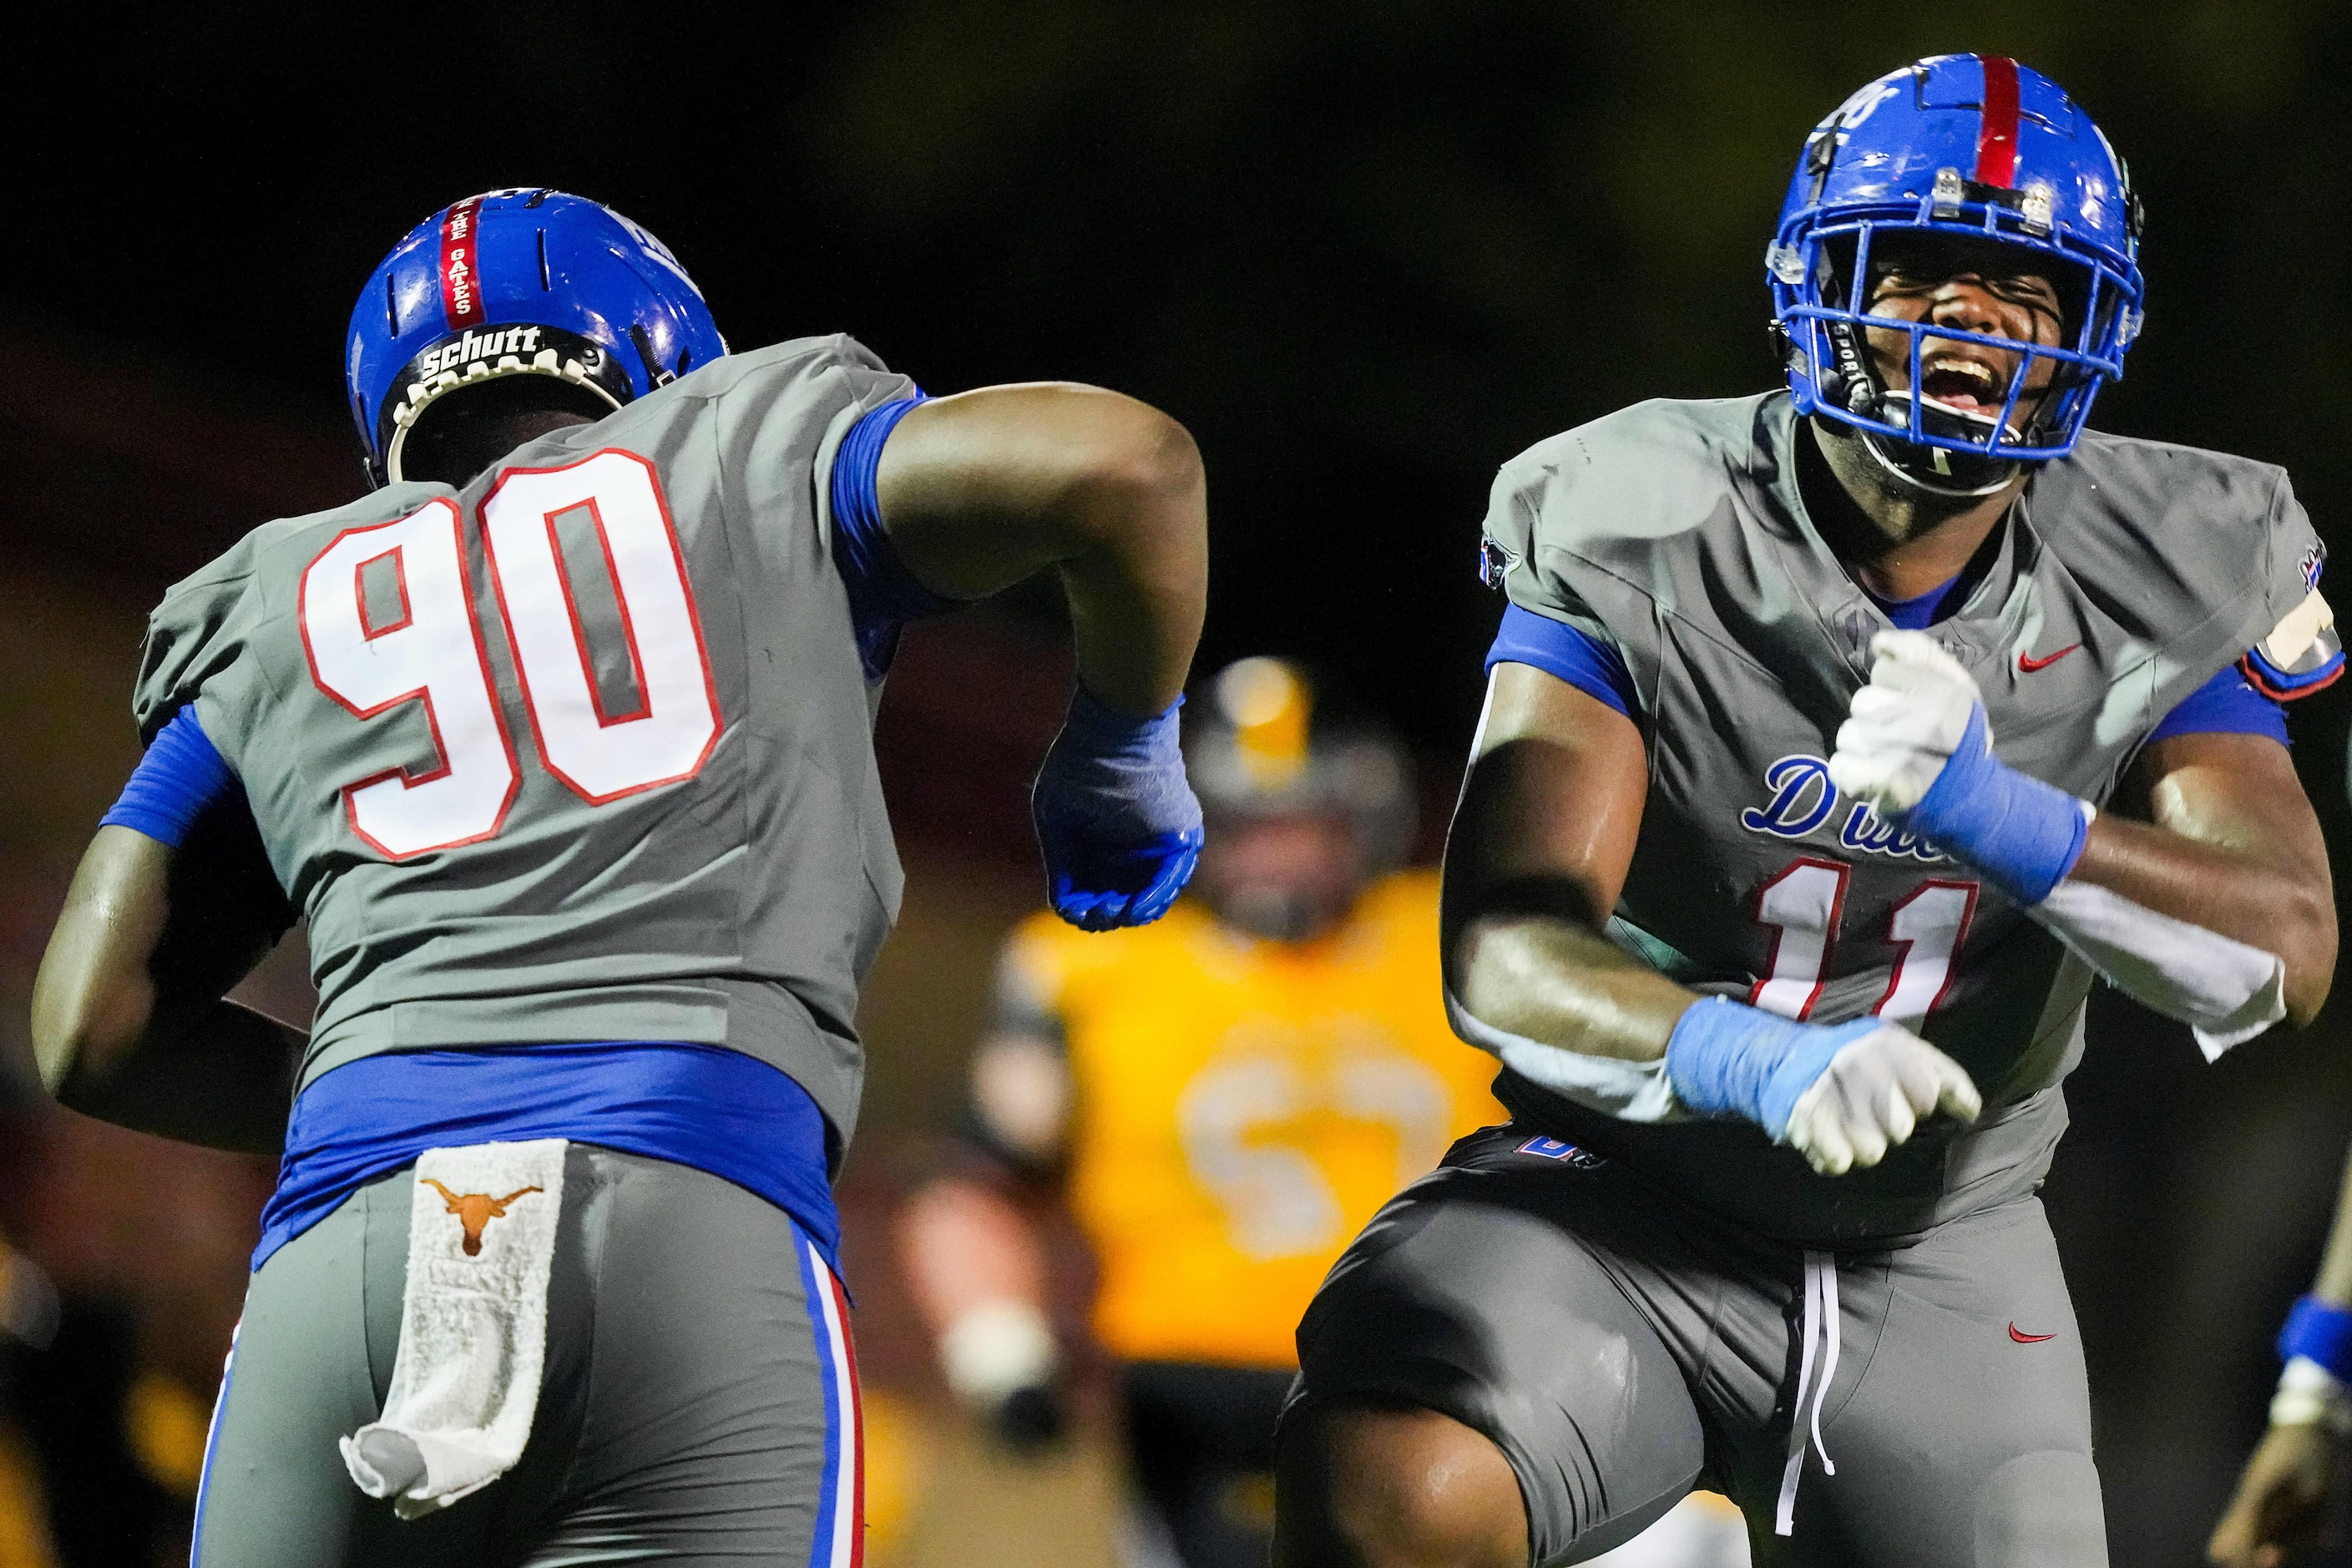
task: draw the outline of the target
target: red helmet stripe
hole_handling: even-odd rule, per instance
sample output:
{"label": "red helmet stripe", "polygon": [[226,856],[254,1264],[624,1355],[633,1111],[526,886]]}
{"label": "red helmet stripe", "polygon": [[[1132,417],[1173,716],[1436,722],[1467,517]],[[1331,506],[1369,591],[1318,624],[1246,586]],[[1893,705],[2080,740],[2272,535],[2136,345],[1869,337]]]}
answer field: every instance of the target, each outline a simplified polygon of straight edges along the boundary
{"label": "red helmet stripe", "polygon": [[2007,189],[2015,187],[2020,110],[2019,66],[2012,58],[1979,56],[1984,79],[1977,163],[1974,178],[1978,184]]}
{"label": "red helmet stripe", "polygon": [[438,277],[446,323],[452,329],[479,325],[486,320],[479,284],[478,214],[481,197],[476,196],[455,205],[445,213],[441,226]]}

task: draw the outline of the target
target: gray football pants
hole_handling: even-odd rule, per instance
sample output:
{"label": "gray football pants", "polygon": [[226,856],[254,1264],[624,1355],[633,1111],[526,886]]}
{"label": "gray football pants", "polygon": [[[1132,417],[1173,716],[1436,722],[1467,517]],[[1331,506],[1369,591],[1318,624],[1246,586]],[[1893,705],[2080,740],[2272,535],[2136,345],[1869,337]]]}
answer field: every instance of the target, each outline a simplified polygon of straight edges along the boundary
{"label": "gray football pants", "polygon": [[[1516,1470],[1528,1515],[1532,1562],[1543,1567],[1580,1562],[1632,1538],[1696,1485],[1723,1492],[1744,1510],[1758,1568],[2104,1568],[2107,1559],[2083,1354],[2053,1242],[2038,1199],[2012,1202],[1943,1226],[1904,1249],[1821,1254],[1766,1239],[1674,1198],[1632,1171],[1510,1127],[1465,1138],[1439,1169],[1384,1208],[1334,1268],[1298,1331],[1302,1371],[1285,1416],[1349,1396],[1403,1400],[1449,1415],[1493,1439]],[[1775,1534],[1776,1516],[1793,1500],[1793,1535]],[[1811,1443],[1815,1420],[1834,1475]]]}
{"label": "gray football pants", "polygon": [[854,1385],[840,1300],[829,1273],[784,1212],[727,1181],[674,1163],[576,1144],[569,1150],[549,1299],[548,1352],[534,1426],[518,1466],[480,1491],[413,1523],[356,1489],[336,1441],[378,1415],[389,1385],[401,1323],[414,1172],[408,1169],[360,1189],[329,1217],[274,1254],[252,1280],[210,1443],[197,1512],[195,1568],[493,1568],[624,1563],[847,1565],[860,1530]]}

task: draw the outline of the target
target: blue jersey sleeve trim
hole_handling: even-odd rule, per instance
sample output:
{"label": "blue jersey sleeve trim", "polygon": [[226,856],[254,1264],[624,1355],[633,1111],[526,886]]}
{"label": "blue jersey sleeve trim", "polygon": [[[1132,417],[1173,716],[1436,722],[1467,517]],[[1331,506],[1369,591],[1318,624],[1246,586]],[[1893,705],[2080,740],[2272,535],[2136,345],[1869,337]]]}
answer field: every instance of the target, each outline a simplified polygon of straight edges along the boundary
{"label": "blue jersey sleeve trim", "polygon": [[1577,628],[1512,604],[1507,605],[1495,640],[1486,655],[1486,668],[1489,672],[1499,661],[1527,664],[1558,677],[1630,718],[1638,710],[1638,699],[1630,672],[1618,650]]}
{"label": "blue jersey sleeve trim", "polygon": [[211,809],[243,799],[242,784],[203,731],[193,705],[184,706],[156,735],[113,807],[101,818],[101,826],[123,826],[174,848],[181,847],[199,819]]}
{"label": "blue jersey sleeve trim", "polygon": [[878,466],[885,445],[898,422],[925,398],[919,392],[913,397],[882,405],[861,416],[842,440],[832,468],[830,496],[836,563],[847,591],[860,656],[869,679],[877,679],[887,671],[904,623],[957,607],[958,603],[924,586],[903,564],[883,524],[877,492]]}
{"label": "blue jersey sleeve trim", "polygon": [[2267,736],[2285,745],[2289,739],[2284,709],[2280,702],[2254,689],[2235,665],[2226,668],[2176,705],[2149,735],[2149,742],[2193,733],[2243,733]]}

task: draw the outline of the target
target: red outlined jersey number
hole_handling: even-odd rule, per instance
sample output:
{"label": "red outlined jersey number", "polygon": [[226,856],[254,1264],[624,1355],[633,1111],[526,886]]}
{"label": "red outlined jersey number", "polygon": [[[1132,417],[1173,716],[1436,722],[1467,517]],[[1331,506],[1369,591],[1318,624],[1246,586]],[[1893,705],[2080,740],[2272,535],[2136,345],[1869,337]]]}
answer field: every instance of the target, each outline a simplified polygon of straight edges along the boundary
{"label": "red outlined jersey number", "polygon": [[1889,915],[1886,942],[1901,951],[1885,992],[1872,1009],[1873,1014],[1914,1027],[1939,1006],[1952,986],[1978,898],[1978,885],[1969,880],[1939,879],[1924,882],[1895,905]]}
{"label": "red outlined jersey number", "polygon": [[[560,468],[509,470],[501,475],[481,504],[482,524],[498,599],[517,661],[535,739],[550,772],[592,805],[694,776],[708,759],[719,735],[716,689],[680,546],[651,464],[632,453],[611,448]],[[619,612],[620,633],[640,696],[635,711],[608,715],[597,690],[587,630],[557,537],[556,519],[569,512],[583,513],[603,552]]]}
{"label": "red outlined jersey number", "polygon": [[[403,519],[342,531],[304,570],[297,617],[313,684],[358,720],[369,720],[410,701],[421,702],[437,763],[421,773],[389,767],[346,784],[341,791],[351,828],[363,842],[395,861],[486,839],[499,832],[520,784],[516,757],[495,692],[467,584],[457,506],[438,499]],[[389,555],[402,613],[381,626],[370,626],[362,579],[367,568]]]}
{"label": "red outlined jersey number", "polygon": [[[1833,860],[1801,856],[1759,885],[1753,901],[1754,917],[1772,931],[1764,975],[1750,988],[1749,1005],[1794,1019],[1809,1019],[1825,987],[1831,956],[1839,939],[1852,867]],[[1870,1013],[1915,1027],[1942,1003],[1951,988],[1977,903],[1978,884],[1958,879],[1930,879],[1918,885],[1891,909],[1883,941],[1900,951],[1886,988]]]}
{"label": "red outlined jersey number", "polygon": [[1764,976],[1750,989],[1749,1005],[1799,1021],[1809,1017],[1824,987],[1829,958],[1837,936],[1852,867],[1827,858],[1800,858],[1759,886],[1754,900],[1755,918],[1773,932]]}
{"label": "red outlined jersey number", "polygon": [[[503,473],[481,507],[487,552],[533,734],[549,772],[593,805],[691,777],[709,761],[721,730],[716,688],[676,530],[651,465],[633,454],[610,448],[559,468]],[[371,719],[409,701],[422,702],[436,764],[422,773],[385,768],[342,787],[352,832],[386,858],[402,860],[487,839],[499,832],[520,785],[520,767],[475,609],[457,504],[444,498],[392,522],[344,531],[303,572],[298,617],[313,683],[356,719]],[[596,689],[591,639],[557,540],[556,517],[580,512],[602,551],[639,701],[632,712],[610,713]],[[372,625],[363,574],[389,555],[397,614]]]}

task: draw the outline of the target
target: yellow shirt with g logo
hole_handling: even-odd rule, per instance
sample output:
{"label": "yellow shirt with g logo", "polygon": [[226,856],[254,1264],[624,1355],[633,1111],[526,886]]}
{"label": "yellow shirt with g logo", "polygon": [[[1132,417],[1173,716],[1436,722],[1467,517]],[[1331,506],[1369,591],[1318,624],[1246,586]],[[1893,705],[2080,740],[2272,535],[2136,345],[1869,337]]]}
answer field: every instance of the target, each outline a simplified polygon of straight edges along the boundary
{"label": "yellow shirt with g logo", "polygon": [[1496,1064],[1448,1030],[1440,991],[1436,877],[1416,869],[1375,883],[1341,926],[1307,944],[1257,941],[1222,926],[1190,900],[1150,927],[1089,935],[1041,913],[1014,934],[1007,981],[1063,1026],[1075,1092],[1069,1180],[1072,1208],[1097,1250],[1101,1277],[1094,1325],[1105,1346],[1121,1357],[1274,1368],[1295,1365],[1292,1334],[1317,1285],[1344,1246],[1398,1188],[1431,1169],[1454,1138],[1507,1116],[1487,1092]]}

